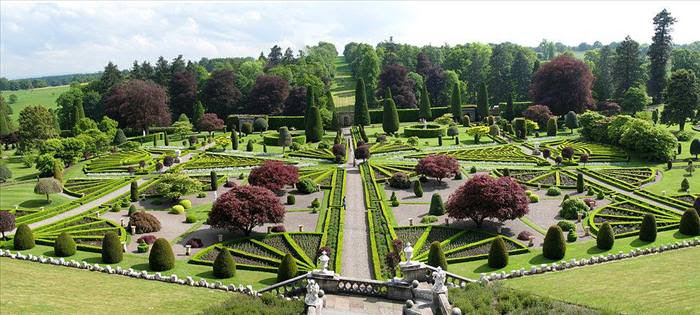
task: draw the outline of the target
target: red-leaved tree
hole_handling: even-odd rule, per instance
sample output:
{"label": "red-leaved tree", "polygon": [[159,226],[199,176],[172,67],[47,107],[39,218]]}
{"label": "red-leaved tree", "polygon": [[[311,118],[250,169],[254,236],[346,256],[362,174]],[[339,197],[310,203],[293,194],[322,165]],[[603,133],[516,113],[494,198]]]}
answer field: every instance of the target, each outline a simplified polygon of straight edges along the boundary
{"label": "red-leaved tree", "polygon": [[290,92],[290,87],[288,82],[283,78],[273,75],[261,75],[256,79],[255,83],[250,92],[248,107],[248,111],[251,113],[271,115],[277,115],[281,114],[284,108],[284,103]]}
{"label": "red-leaved tree", "polygon": [[15,229],[15,216],[11,213],[8,211],[0,211],[0,231],[2,234],[2,238],[5,239],[5,232],[9,232]]}
{"label": "red-leaved tree", "polygon": [[249,235],[254,228],[265,223],[278,223],[282,222],[285,214],[285,209],[276,195],[268,189],[263,187],[249,186],[237,186],[220,196],[214,203],[208,217],[208,224],[215,228],[225,228],[230,230],[243,232],[245,235]]}
{"label": "red-leaved tree", "polygon": [[529,201],[523,188],[512,177],[502,177],[497,179],[487,175],[477,175],[466,182],[461,186],[450,196],[446,205],[448,215],[453,218],[460,219],[468,218],[473,220],[478,228],[480,227],[485,219],[490,218],[495,219],[501,222],[522,217],[529,212]]}
{"label": "red-leaved tree", "polygon": [[370,157],[370,153],[369,146],[370,145],[364,144],[357,146],[354,152],[355,159],[359,159],[366,160]]}
{"label": "red-leaved tree", "polygon": [[291,185],[296,184],[299,180],[298,168],[292,165],[287,165],[280,161],[270,160],[265,162],[262,166],[253,169],[250,174],[248,180],[251,185],[263,187],[275,191],[281,191],[285,185]]}
{"label": "red-leaved tree", "polygon": [[438,181],[442,181],[442,179],[453,176],[459,172],[459,163],[455,158],[447,155],[429,155],[419,160],[419,161],[415,168],[417,173],[423,175],[430,177],[435,177]]}
{"label": "red-leaved tree", "polygon": [[119,127],[129,127],[138,130],[144,130],[154,126],[162,126],[169,125],[171,121],[171,114],[167,104],[169,103],[167,93],[163,87],[151,81],[134,80],[130,80],[113,87],[105,99],[105,113],[111,118],[119,122]]}
{"label": "red-leaved tree", "polygon": [[546,130],[547,124],[549,120],[552,115],[552,113],[548,107],[543,105],[533,105],[530,106],[522,112],[523,117],[531,120],[537,123],[541,129]]}
{"label": "red-leaved tree", "polygon": [[211,134],[214,131],[218,130],[222,130],[224,126],[224,121],[218,117],[215,113],[205,113],[202,117],[197,123],[199,130],[203,131],[207,131]]}
{"label": "red-leaved tree", "polygon": [[591,89],[593,84],[594,78],[588,66],[581,60],[565,55],[561,55],[542,65],[534,75],[531,86],[530,92],[534,103],[547,105],[554,114],[560,116],[572,111],[579,113],[583,112],[584,106],[592,102],[592,94]]}

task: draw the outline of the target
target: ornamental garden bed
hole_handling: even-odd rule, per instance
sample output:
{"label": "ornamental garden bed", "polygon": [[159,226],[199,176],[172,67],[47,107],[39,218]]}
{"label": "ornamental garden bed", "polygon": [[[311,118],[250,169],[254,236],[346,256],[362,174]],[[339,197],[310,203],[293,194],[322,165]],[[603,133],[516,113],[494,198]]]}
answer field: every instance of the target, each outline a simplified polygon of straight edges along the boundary
{"label": "ornamental garden bed", "polygon": [[420,124],[411,125],[403,128],[404,134],[402,134],[406,137],[411,137],[415,136],[419,138],[435,138],[446,135],[447,125],[442,125],[429,123],[424,125]]}
{"label": "ornamental garden bed", "polygon": [[529,155],[524,152],[518,147],[509,143],[508,145],[500,145],[468,149],[459,149],[442,151],[426,152],[406,155],[405,158],[412,158],[419,159],[432,154],[443,154],[452,156],[459,160],[466,161],[475,161],[505,163],[524,163],[550,166],[549,162],[538,156]]}
{"label": "ornamental garden bed", "polygon": [[[126,173],[130,171],[141,173],[146,173],[155,170],[155,163],[151,155],[147,150],[140,149],[129,151],[122,151],[102,156],[89,161],[84,167],[83,170],[86,174],[99,173]],[[146,165],[143,167],[139,166],[142,161]]]}

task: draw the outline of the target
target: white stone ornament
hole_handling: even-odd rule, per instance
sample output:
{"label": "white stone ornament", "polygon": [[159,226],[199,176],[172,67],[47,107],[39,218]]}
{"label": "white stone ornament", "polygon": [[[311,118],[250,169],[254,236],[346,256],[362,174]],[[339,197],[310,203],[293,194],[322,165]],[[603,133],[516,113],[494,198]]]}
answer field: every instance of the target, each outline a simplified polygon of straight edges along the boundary
{"label": "white stone ornament", "polygon": [[447,287],[445,285],[446,276],[446,272],[442,270],[442,268],[438,266],[436,271],[433,272],[432,275],[434,282],[432,289],[433,293],[444,293],[447,291]]}

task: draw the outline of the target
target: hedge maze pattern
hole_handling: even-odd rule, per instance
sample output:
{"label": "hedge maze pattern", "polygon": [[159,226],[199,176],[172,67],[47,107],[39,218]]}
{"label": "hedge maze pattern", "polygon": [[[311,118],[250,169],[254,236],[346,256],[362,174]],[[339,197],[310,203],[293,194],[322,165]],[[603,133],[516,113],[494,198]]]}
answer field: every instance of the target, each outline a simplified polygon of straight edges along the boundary
{"label": "hedge maze pattern", "polygon": [[[86,174],[93,173],[127,173],[130,169],[137,172],[142,173],[154,170],[155,168],[155,164],[150,153],[148,151],[141,149],[136,149],[136,150],[112,153],[111,154],[99,157],[88,162],[83,169]],[[142,170],[138,164],[142,161],[146,162],[146,167]]]}
{"label": "hedge maze pattern", "polygon": [[199,170],[216,169],[227,168],[250,167],[257,166],[262,164],[267,160],[260,158],[246,156],[230,155],[210,153],[204,153],[192,158],[187,162],[181,165],[180,167],[185,170]]}
{"label": "hedge maze pattern", "polygon": [[507,145],[502,145],[485,147],[470,149],[464,149],[441,151],[418,153],[405,156],[407,158],[421,158],[433,154],[442,154],[452,156],[459,160],[466,161],[494,162],[499,163],[524,163],[542,165],[549,165],[549,163],[540,157],[526,154],[522,149],[515,145],[509,144]]}
{"label": "hedge maze pattern", "polygon": [[63,232],[69,233],[75,241],[79,249],[89,251],[94,251],[99,252],[101,249],[103,236],[108,232],[115,232],[119,237],[121,241],[126,241],[126,233],[124,228],[113,222],[93,215],[81,215],[68,218],[49,225],[43,226],[33,230],[37,243],[48,245],[53,245],[57,237]]}
{"label": "hedge maze pattern", "polygon": [[370,164],[374,172],[374,176],[377,181],[383,181],[391,177],[394,173],[398,172],[402,172],[412,176],[416,174],[415,169],[415,163],[394,162],[390,161],[385,161],[379,162],[369,161]]}
{"label": "hedge maze pattern", "polygon": [[588,218],[588,222],[595,234],[604,222],[609,222],[614,230],[616,237],[623,237],[637,235],[639,231],[644,215],[649,213],[655,216],[657,224],[658,230],[665,230],[677,228],[680,222],[681,214],[676,212],[641,202],[632,198],[622,197],[618,197],[617,202],[608,205],[594,210]]}
{"label": "hedge maze pattern", "polygon": [[[516,169],[508,169],[509,175],[518,181],[519,183],[531,186],[547,187],[556,186],[562,189],[575,189],[577,180],[575,174],[565,170],[538,170]],[[503,176],[505,169],[498,169],[493,171],[494,174],[498,176]]]}

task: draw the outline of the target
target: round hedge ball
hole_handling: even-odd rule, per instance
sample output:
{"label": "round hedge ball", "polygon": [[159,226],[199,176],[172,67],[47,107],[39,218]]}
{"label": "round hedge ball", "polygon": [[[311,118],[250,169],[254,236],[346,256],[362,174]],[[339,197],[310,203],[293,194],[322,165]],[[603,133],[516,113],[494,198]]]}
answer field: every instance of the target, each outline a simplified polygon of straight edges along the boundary
{"label": "round hedge ball", "polygon": [[54,252],[56,256],[61,257],[68,257],[73,255],[77,252],[77,247],[75,242],[70,234],[66,232],[62,232],[56,239],[54,245]]}
{"label": "round hedge ball", "polygon": [[155,242],[152,247],[149,257],[149,266],[152,271],[166,271],[172,269],[174,266],[175,258],[170,244],[167,239],[163,238],[158,238]]}
{"label": "round hedge ball", "polygon": [[13,240],[14,250],[26,250],[35,247],[35,241],[33,233],[27,224],[23,224],[18,226]]}

